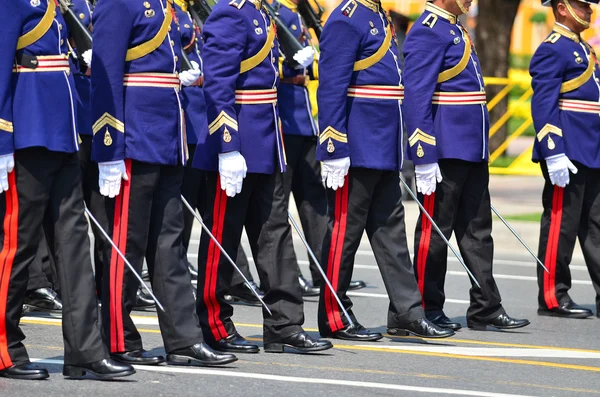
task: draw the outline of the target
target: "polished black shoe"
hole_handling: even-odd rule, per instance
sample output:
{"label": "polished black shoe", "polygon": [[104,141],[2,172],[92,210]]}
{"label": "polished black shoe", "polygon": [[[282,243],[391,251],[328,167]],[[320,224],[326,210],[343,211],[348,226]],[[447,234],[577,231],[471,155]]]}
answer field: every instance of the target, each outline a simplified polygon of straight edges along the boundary
{"label": "polished black shoe", "polygon": [[382,334],[377,332],[373,332],[367,329],[359,323],[355,323],[337,331],[330,334],[321,334],[321,336],[344,340],[357,341],[375,341],[379,340],[383,338]]}
{"label": "polished black shoe", "polygon": [[348,290],[356,290],[361,289],[366,287],[366,283],[364,281],[360,280],[352,280],[349,285]]}
{"label": "polished black shoe", "polygon": [[307,279],[300,275],[298,278],[302,293],[302,296],[306,297],[310,297],[319,296],[320,292],[320,288],[316,286],[315,286],[309,281]]}
{"label": "polished black shoe", "polygon": [[134,309],[144,309],[154,307],[155,303],[151,296],[149,295],[140,288],[137,292],[136,295],[136,299]]}
{"label": "polished black shoe", "polygon": [[258,353],[259,349],[258,345],[249,342],[236,332],[227,337],[218,341],[213,343],[209,343],[209,346],[213,349],[220,352],[237,353]]}
{"label": "polished black shoe", "polygon": [[[231,303],[241,303],[249,305],[258,306],[260,305],[260,301],[252,292],[250,288],[244,283],[231,286],[228,292],[229,297],[225,299]],[[249,282],[254,291],[262,298],[264,297],[264,292],[261,291],[258,286],[253,280]]]}
{"label": "polished black shoe", "polygon": [[576,318],[580,319],[587,318],[593,316],[592,311],[586,308],[580,306],[572,301],[568,301],[561,304],[556,308],[551,309],[539,307],[537,314],[543,316],[550,316],[570,318]]}
{"label": "polished black shoe", "polygon": [[304,331],[302,331],[277,341],[263,343],[265,352],[274,353],[283,353],[287,348],[293,352],[306,353],[317,352],[327,350],[333,347],[332,343],[328,341],[315,339]]}
{"label": "polished black shoe", "polygon": [[225,365],[237,361],[237,357],[232,354],[222,354],[217,352],[212,349],[205,343],[198,343],[187,348],[179,349],[167,354],[167,363],[171,365],[194,366],[214,366]]}
{"label": "polished black shoe", "polygon": [[49,378],[49,374],[47,370],[39,367],[34,364],[29,362],[21,364],[12,366],[6,369],[0,370],[0,377],[3,377],[12,379],[35,380],[41,380]]}
{"label": "polished black shoe", "polygon": [[188,270],[190,274],[192,279],[197,279],[198,275],[198,271],[188,262]]}
{"label": "polished black shoe", "polygon": [[128,352],[120,353],[112,353],[111,358],[121,363],[133,365],[157,365],[163,363],[165,360],[163,356],[158,356],[154,355],[147,351],[143,349],[133,350]]}
{"label": "polished black shoe", "polygon": [[123,377],[135,374],[136,370],[131,365],[119,363],[109,358],[106,358],[89,364],[73,365],[63,365],[63,376],[70,378],[80,378],[90,373],[99,379],[110,379],[119,377]]}
{"label": "polished black shoe", "polygon": [[150,281],[150,277],[149,272],[147,269],[143,269],[141,275],[142,279],[145,281]]}
{"label": "polished black shoe", "polygon": [[442,312],[435,315],[427,315],[427,319],[431,322],[439,327],[456,331],[462,328],[462,326],[460,323],[453,321],[449,318]]}
{"label": "polished black shoe", "polygon": [[389,326],[387,332],[391,335],[395,335],[404,336],[411,335],[426,338],[445,338],[453,336],[456,333],[451,329],[444,329],[433,323],[426,318],[421,318],[411,322],[404,326],[393,327]]}
{"label": "polished black shoe", "polygon": [[50,288],[41,288],[28,292],[26,295],[23,308],[23,312],[29,312],[36,311],[54,313],[58,313],[62,312],[63,305],[55,291]]}
{"label": "polished black shoe", "polygon": [[483,320],[467,319],[467,324],[468,328],[476,330],[486,330],[489,325],[498,329],[515,329],[525,327],[531,323],[526,319],[516,319],[512,318],[505,313],[503,313],[490,320]]}

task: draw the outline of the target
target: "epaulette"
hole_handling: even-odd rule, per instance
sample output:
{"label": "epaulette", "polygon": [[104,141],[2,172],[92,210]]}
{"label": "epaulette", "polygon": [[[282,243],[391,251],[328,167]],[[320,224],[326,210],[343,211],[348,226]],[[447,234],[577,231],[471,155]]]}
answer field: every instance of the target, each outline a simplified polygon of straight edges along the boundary
{"label": "epaulette", "polygon": [[229,3],[229,5],[238,8],[236,9],[241,9],[245,3],[247,1],[245,0],[231,0]]}
{"label": "epaulette", "polygon": [[438,21],[438,17],[436,14],[432,13],[430,13],[424,20],[422,23],[424,25],[430,27],[428,28],[433,28],[437,22]]}
{"label": "epaulette", "polygon": [[553,32],[544,42],[548,43],[552,43],[552,44],[556,43],[561,36],[561,34],[556,32]]}
{"label": "epaulette", "polygon": [[346,3],[345,3],[341,9],[342,15],[343,15],[349,18],[352,17],[352,16],[356,9],[358,5],[358,3],[354,0],[350,0]]}

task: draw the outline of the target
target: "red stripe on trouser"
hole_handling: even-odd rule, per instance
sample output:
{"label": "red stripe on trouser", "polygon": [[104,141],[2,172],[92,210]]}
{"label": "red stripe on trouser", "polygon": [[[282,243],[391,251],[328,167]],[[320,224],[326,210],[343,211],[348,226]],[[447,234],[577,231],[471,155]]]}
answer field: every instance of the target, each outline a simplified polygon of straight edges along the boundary
{"label": "red stripe on trouser", "polygon": [[[123,297],[124,261],[113,247],[111,254],[110,274],[110,348],[113,353],[125,351],[124,333],[123,326]],[[129,180],[121,180],[121,193],[116,197],[113,232],[113,241],[117,246],[123,255],[126,255],[129,205],[131,181],[132,177],[131,172],[131,160],[125,160],[126,170]]]}
{"label": "red stripe on trouser", "polygon": [[558,303],[556,295],[556,272],[558,248],[562,218],[562,212],[564,193],[564,189],[554,185],[554,191],[553,196],[549,235],[546,251],[545,263],[549,270],[549,274],[544,271],[544,297],[547,307],[551,309],[558,307]]}
{"label": "red stripe on trouser", "polygon": [[4,193],[6,196],[6,211],[3,224],[4,240],[2,251],[0,253],[0,273],[1,277],[0,290],[0,370],[13,366],[11,358],[8,351],[8,339],[6,327],[6,313],[10,278],[17,248],[18,238],[18,214],[19,208],[15,174],[13,170],[8,176],[9,190]]}
{"label": "red stripe on trouser", "polygon": [[[417,263],[418,287],[422,297],[422,304],[425,309],[424,289],[426,264],[431,240],[432,225],[425,213],[421,213],[421,234],[419,244]],[[428,214],[433,218],[435,203],[435,193],[431,193],[433,194],[424,196],[424,207]]]}
{"label": "red stripe on trouser", "polygon": [[[339,275],[346,229],[348,205],[349,183],[348,177],[346,175],[344,186],[338,189],[336,193],[336,199],[334,221],[334,226],[332,234],[332,238],[328,260],[328,277],[334,289],[337,293],[339,280]],[[329,289],[325,289],[324,299],[326,312],[331,331],[334,332],[344,328],[340,313],[340,310],[333,294]]]}
{"label": "red stripe on trouser", "polygon": [[[205,276],[205,282],[203,294],[208,316],[208,322],[215,340],[218,341],[227,337],[228,335],[220,318],[220,305],[216,296],[216,290],[218,279],[218,271],[221,252],[212,239],[209,243]],[[217,174],[217,181],[215,199],[213,210],[213,224],[211,232],[217,240],[222,244],[222,239],[227,200],[227,196],[224,190],[221,189],[220,180],[220,176]]]}

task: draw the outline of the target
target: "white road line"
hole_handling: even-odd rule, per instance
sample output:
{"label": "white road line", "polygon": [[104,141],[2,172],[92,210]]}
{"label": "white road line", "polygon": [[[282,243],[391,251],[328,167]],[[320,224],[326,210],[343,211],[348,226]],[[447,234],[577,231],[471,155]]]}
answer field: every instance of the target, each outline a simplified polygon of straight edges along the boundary
{"label": "white road line", "polygon": [[362,347],[389,349],[404,351],[427,352],[460,355],[467,356],[490,357],[519,357],[542,358],[577,359],[600,359],[600,353],[573,351],[555,349],[509,348],[493,348],[473,347],[443,346],[407,345],[358,345]]}
{"label": "white road line", "polygon": [[[237,372],[233,370],[224,370],[193,368],[186,368],[166,366],[135,366],[136,370],[150,372],[188,374],[237,378],[255,379],[279,382],[309,384],[328,385],[361,388],[405,391],[441,395],[479,396],[480,397],[532,397],[530,396],[470,390],[442,388],[424,387],[383,383],[330,379],[286,376],[247,372]],[[46,364],[63,365],[63,360],[40,359],[34,358],[30,361]]]}

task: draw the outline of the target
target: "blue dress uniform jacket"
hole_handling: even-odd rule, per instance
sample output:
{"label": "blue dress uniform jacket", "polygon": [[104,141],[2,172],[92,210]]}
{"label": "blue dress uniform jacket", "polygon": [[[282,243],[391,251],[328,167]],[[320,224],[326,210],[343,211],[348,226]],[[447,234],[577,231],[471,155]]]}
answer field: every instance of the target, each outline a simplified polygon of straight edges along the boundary
{"label": "blue dress uniform jacket", "polygon": [[378,3],[368,0],[350,0],[343,3],[332,12],[324,27],[320,42],[319,81],[318,94],[320,135],[317,150],[317,161],[350,157],[352,166],[384,170],[398,170],[402,168],[403,147],[402,140],[401,73],[398,56],[398,50],[390,22]]}
{"label": "blue dress uniform jacket", "polygon": [[[313,67],[297,69],[290,67],[289,63],[284,60],[284,57],[280,57],[279,68],[281,82],[278,89],[278,102],[283,131],[284,135],[290,135],[313,136],[318,135],[318,130],[312,115],[312,110],[308,91],[305,85],[297,83],[293,84],[285,82],[288,79],[299,79],[312,77],[316,78]],[[297,38],[302,42],[304,46],[310,46],[307,31],[300,15],[297,11],[297,6],[289,0],[280,0],[278,9],[280,18]]]}
{"label": "blue dress uniform jacket", "polygon": [[[86,69],[81,67],[80,60],[75,57],[81,57],[81,53],[74,48],[70,59],[71,61],[71,67],[78,97],[77,102],[77,124],[79,135],[92,135],[91,91],[91,81],[90,77],[85,75]],[[85,27],[91,27],[92,19],[92,8],[89,0],[73,0],[73,11]]]}
{"label": "blue dress uniform jacket", "polygon": [[487,110],[483,78],[478,58],[467,32],[460,24],[455,16],[428,2],[425,11],[416,22],[408,34],[403,49],[405,59],[404,70],[405,92],[404,111],[409,141],[409,155],[415,164],[435,163],[440,159],[458,159],[473,162],[487,161],[489,154],[488,149],[489,115]]}
{"label": "blue dress uniform jacket", "polygon": [[92,111],[94,122],[92,160],[102,162],[130,159],[153,164],[174,165],[185,162],[187,154],[178,76],[181,47],[173,6],[171,0],[100,0],[96,5],[94,12],[93,52],[92,63]]}
{"label": "blue dress uniform jacket", "polygon": [[[183,106],[185,117],[187,144],[197,145],[198,137],[202,129],[207,128],[206,105],[202,86],[195,86],[182,87],[182,92]],[[203,66],[203,62],[201,58],[202,44],[200,29],[196,26],[187,9],[187,2],[180,0],[176,0],[175,4],[181,39],[181,44],[189,59],[198,63],[202,72]]]}
{"label": "blue dress uniform jacket", "polygon": [[259,1],[240,0],[218,2],[205,24],[203,33],[204,41],[203,53],[205,80],[204,89],[207,107],[208,128],[201,132],[193,164],[197,168],[210,171],[218,171],[218,153],[238,151],[244,156],[249,173],[271,174],[278,168],[283,172],[285,168],[285,158],[281,133],[278,122],[277,87],[279,82],[278,63],[278,45],[275,35],[275,28]]}
{"label": "blue dress uniform jacket", "polygon": [[[52,151],[73,153],[78,150],[75,103],[76,99],[75,84],[69,68],[68,59],[67,29],[66,24],[54,0],[12,0],[3,3],[3,9],[0,15],[0,88],[0,154],[13,153],[15,149],[40,146]],[[19,59],[19,67],[14,63]]]}
{"label": "blue dress uniform jacket", "polygon": [[533,158],[536,162],[547,157],[563,153],[570,159],[591,168],[600,168],[600,73],[593,49],[577,35],[561,25],[556,25],[552,33],[536,51],[530,65],[530,71],[534,93],[532,99],[532,114],[537,135],[534,145]]}

